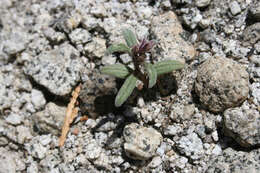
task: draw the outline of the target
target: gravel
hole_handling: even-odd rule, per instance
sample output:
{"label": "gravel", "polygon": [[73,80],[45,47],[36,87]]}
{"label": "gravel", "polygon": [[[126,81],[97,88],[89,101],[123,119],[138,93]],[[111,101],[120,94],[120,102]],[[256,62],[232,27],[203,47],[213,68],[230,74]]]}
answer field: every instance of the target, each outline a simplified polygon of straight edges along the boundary
{"label": "gravel", "polygon": [[[260,66],[260,21],[258,0],[160,0],[156,1],[134,0],[129,1],[123,0],[66,0],[27,1],[23,0],[1,0],[0,9],[0,173],[25,172],[32,173],[39,172],[62,173],[104,172],[153,172],[208,172],[260,172],[259,154]],[[107,47],[115,43],[125,43],[121,31],[126,28],[132,29],[139,39],[146,38],[156,43],[149,55],[155,62],[167,59],[174,59],[185,63],[185,68],[160,77],[156,86],[151,89],[136,90],[121,108],[114,107],[114,99],[124,80],[100,74],[99,69],[108,64],[123,63],[131,65],[131,56],[121,53],[110,55],[105,54]],[[72,124],[63,147],[58,146],[61,131],[71,93],[81,82],[82,87],[76,106],[80,108],[78,115]],[[84,120],[83,116],[88,116],[88,120]]]}

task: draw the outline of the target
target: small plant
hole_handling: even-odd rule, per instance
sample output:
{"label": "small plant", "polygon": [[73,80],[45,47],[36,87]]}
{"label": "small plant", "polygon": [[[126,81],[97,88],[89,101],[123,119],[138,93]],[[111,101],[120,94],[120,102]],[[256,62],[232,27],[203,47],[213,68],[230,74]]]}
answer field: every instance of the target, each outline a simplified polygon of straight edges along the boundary
{"label": "small plant", "polygon": [[160,62],[154,63],[151,58],[151,63],[146,61],[147,55],[146,53],[150,51],[154,45],[154,41],[149,41],[144,38],[144,39],[137,41],[136,37],[132,31],[128,29],[123,30],[123,34],[126,44],[121,43],[112,45],[108,47],[107,52],[111,54],[117,52],[123,53],[127,53],[131,56],[134,65],[134,69],[132,69],[126,65],[122,64],[115,64],[106,66],[101,69],[101,73],[111,75],[119,78],[126,79],[124,83],[120,89],[116,97],[115,102],[115,107],[120,107],[124,103],[134,90],[136,83],[138,79],[142,81],[146,88],[152,88],[156,84],[157,78],[160,75],[171,72],[174,70],[182,69],[184,66],[184,64],[178,61],[174,60],[165,60]]}

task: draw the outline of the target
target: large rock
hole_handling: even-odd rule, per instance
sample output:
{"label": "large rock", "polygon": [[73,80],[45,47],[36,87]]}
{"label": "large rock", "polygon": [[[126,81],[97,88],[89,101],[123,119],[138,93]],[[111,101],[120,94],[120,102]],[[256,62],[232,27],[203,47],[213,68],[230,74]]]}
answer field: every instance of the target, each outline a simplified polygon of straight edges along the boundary
{"label": "large rock", "polygon": [[156,45],[156,49],[160,50],[160,56],[161,56],[165,59],[176,59],[185,62],[185,60],[190,60],[195,56],[196,52],[194,47],[184,39],[184,35],[182,27],[176,16],[173,12],[168,12],[164,14],[159,16],[154,17],[152,21],[152,26],[151,30],[153,35],[154,35],[156,41],[158,41]]}
{"label": "large rock", "polygon": [[257,145],[260,145],[260,131],[259,127],[260,121],[260,116],[259,111],[253,108],[249,105],[243,104],[243,106],[239,108],[233,108],[227,109],[224,113],[224,124],[225,134],[229,136],[234,138],[241,146],[245,147],[249,147]]}
{"label": "large rock", "polygon": [[85,69],[84,64],[80,58],[79,52],[73,47],[66,43],[50,51],[42,53],[34,59],[27,64],[24,69],[24,72],[32,77],[35,81],[41,85],[45,86],[51,93],[62,96],[69,94],[74,86],[75,86],[80,79],[81,72]]}
{"label": "large rock", "polygon": [[245,69],[240,65],[234,61],[230,59],[218,57],[214,57],[209,59],[202,64],[198,69],[197,77],[195,85],[195,90],[197,94],[200,98],[200,101],[210,110],[214,112],[219,112],[223,111],[228,108],[237,106],[243,102],[247,98],[249,91],[249,75]]}
{"label": "large rock", "polygon": [[154,129],[152,128],[147,128],[139,125],[135,123],[133,123],[126,126],[123,133],[125,141],[124,146],[125,151],[128,157],[139,160],[146,160],[150,158],[155,155],[155,151],[162,141],[162,135]]}

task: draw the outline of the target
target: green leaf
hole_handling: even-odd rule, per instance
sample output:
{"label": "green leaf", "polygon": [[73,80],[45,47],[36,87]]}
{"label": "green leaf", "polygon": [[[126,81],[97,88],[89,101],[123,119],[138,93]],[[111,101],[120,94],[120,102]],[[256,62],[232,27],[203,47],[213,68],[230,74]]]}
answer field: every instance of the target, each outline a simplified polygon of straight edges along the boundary
{"label": "green leaf", "polygon": [[112,45],[107,48],[107,53],[111,54],[115,52],[125,52],[130,53],[131,51],[132,50],[128,47],[127,46],[127,45],[120,43],[121,44],[116,44]]}
{"label": "green leaf", "polygon": [[137,79],[132,73],[125,81],[123,85],[120,89],[116,97],[115,101],[115,105],[116,107],[120,107],[127,99],[130,96],[134,89],[137,81]]}
{"label": "green leaf", "polygon": [[152,64],[148,63],[146,63],[145,66],[145,68],[148,74],[149,80],[148,88],[152,88],[156,83],[157,79],[157,72],[155,68],[154,68]]}
{"label": "green leaf", "polygon": [[101,69],[101,73],[113,76],[124,79],[125,78],[129,75],[129,68],[128,70],[127,66],[120,64],[114,64],[112,65],[108,65],[104,67]]}
{"label": "green leaf", "polygon": [[156,70],[157,71],[157,75],[161,75],[163,74],[173,72],[171,71],[176,70],[184,68],[184,64],[178,61],[174,60],[164,60],[166,61],[162,61],[155,64],[153,66]]}
{"label": "green leaf", "polygon": [[131,48],[138,43],[134,33],[130,30],[128,29],[124,29],[123,31],[123,35],[126,42],[129,48],[130,47]]}

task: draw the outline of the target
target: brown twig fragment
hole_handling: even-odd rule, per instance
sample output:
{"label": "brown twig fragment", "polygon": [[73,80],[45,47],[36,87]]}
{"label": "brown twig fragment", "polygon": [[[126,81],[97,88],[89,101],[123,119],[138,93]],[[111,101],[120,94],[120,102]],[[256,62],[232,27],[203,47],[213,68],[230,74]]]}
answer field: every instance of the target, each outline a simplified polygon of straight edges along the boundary
{"label": "brown twig fragment", "polygon": [[59,146],[62,147],[64,145],[66,138],[68,131],[69,133],[70,125],[76,117],[78,112],[78,109],[75,105],[77,101],[77,97],[78,98],[81,87],[81,83],[80,85],[78,85],[72,93],[72,97],[69,104],[68,104],[66,112],[66,115],[62,129],[62,131],[61,135],[59,139]]}

